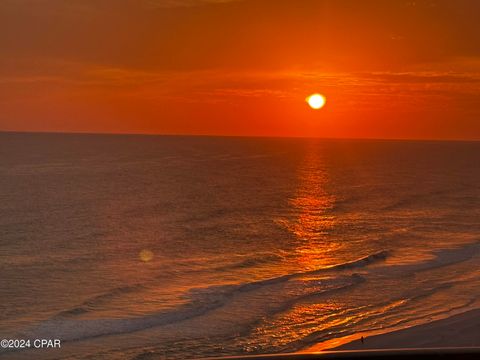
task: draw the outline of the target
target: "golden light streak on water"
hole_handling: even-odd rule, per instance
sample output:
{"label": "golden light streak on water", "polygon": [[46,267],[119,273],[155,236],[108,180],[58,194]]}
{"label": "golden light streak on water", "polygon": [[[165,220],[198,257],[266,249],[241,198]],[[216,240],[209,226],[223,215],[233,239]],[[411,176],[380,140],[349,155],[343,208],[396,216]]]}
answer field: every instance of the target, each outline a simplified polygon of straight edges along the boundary
{"label": "golden light streak on water", "polygon": [[325,163],[321,152],[317,146],[312,145],[308,149],[304,158],[298,169],[298,187],[294,196],[288,200],[297,215],[292,219],[280,222],[299,240],[296,250],[299,260],[304,266],[305,270],[322,268],[332,264],[335,260],[331,258],[341,244],[327,237],[330,230],[335,227],[337,221],[329,211],[334,206],[336,199],[334,195],[329,193],[326,188],[329,178]]}

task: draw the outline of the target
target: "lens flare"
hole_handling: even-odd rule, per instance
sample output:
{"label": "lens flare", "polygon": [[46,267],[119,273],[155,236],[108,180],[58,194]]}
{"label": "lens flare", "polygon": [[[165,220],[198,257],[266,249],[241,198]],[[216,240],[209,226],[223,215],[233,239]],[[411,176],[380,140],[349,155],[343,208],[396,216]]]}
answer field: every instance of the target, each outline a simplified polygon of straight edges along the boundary
{"label": "lens flare", "polygon": [[141,251],[140,250],[139,256],[140,260],[144,262],[148,262],[152,260],[154,256],[153,252],[149,250],[145,249]]}

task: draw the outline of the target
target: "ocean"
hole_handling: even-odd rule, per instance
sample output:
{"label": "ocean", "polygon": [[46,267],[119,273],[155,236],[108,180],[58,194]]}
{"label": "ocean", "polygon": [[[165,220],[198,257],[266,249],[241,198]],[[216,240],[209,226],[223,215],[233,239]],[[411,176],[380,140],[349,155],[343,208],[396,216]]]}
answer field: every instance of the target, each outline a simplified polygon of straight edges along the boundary
{"label": "ocean", "polygon": [[0,339],[61,339],[61,349],[0,349],[0,359],[178,359],[222,355],[294,352],[322,342],[328,347],[356,337],[406,327],[480,307],[480,142],[409,141],[121,135],[0,133]]}

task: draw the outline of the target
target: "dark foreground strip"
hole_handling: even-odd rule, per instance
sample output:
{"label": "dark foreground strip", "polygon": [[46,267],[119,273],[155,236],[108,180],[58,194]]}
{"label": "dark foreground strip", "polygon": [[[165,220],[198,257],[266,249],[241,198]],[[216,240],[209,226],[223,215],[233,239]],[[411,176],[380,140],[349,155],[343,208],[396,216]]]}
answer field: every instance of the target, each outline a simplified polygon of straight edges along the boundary
{"label": "dark foreground strip", "polygon": [[300,353],[278,354],[254,355],[240,356],[218,357],[205,358],[202,360],[269,360],[273,359],[288,360],[312,360],[317,359],[321,360],[332,359],[340,359],[345,360],[352,359],[399,360],[413,360],[417,359],[432,360],[448,359],[471,360],[480,360],[480,347],[473,347],[469,348],[436,348],[414,349],[362,350],[344,351],[328,351],[313,353]]}

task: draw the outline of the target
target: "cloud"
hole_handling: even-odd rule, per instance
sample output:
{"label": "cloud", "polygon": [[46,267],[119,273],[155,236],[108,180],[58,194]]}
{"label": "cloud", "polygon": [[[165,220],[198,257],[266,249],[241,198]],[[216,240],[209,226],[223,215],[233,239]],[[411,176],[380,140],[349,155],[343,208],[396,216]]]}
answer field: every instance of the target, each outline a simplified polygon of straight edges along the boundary
{"label": "cloud", "polygon": [[0,0],[0,38],[2,57],[52,58],[98,64],[110,67],[181,71],[214,69],[283,70],[294,68],[305,69],[320,68],[327,71],[409,71],[413,67],[449,62],[454,58],[463,57],[480,58],[480,25],[476,18],[480,5],[476,2],[460,0],[454,2],[438,1],[434,7],[422,6],[425,2],[418,0],[415,6],[405,6],[405,1],[395,0],[336,1],[220,0],[104,0],[100,1],[72,0]]}
{"label": "cloud", "polygon": [[365,79],[373,80],[385,83],[404,84],[423,84],[427,83],[434,84],[442,83],[461,84],[480,83],[480,73],[469,73],[447,72],[427,72],[423,71],[423,72],[384,73],[380,72],[381,73],[376,72],[364,74],[359,74],[358,76]]}
{"label": "cloud", "polygon": [[192,7],[205,5],[212,4],[219,4],[231,2],[236,1],[241,1],[239,0],[144,0],[146,4],[152,7],[159,8],[163,8],[186,7]]}

